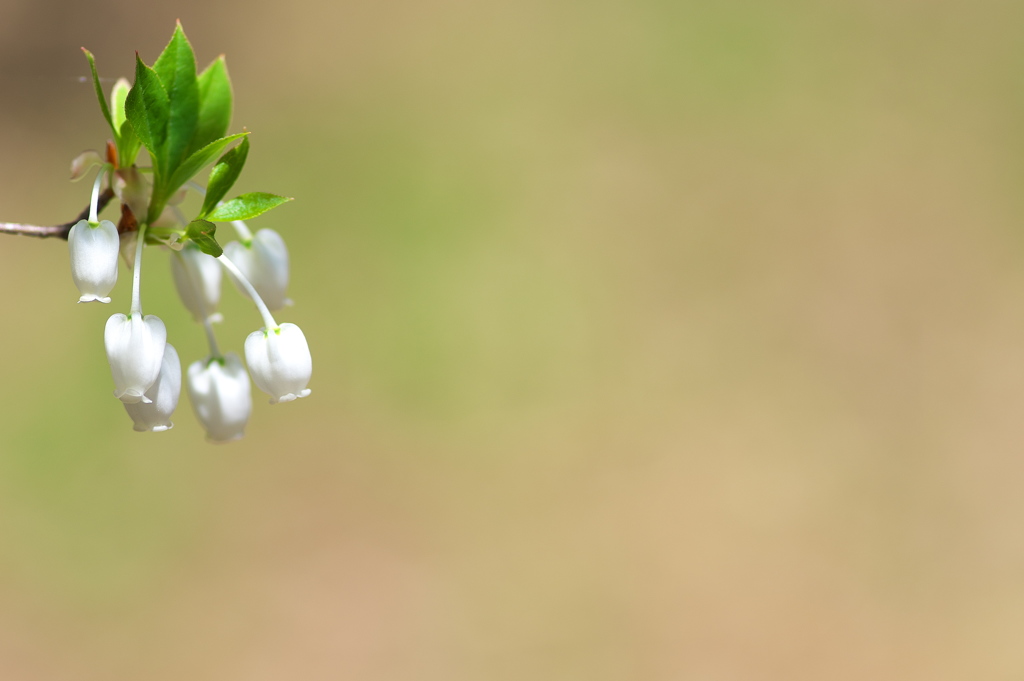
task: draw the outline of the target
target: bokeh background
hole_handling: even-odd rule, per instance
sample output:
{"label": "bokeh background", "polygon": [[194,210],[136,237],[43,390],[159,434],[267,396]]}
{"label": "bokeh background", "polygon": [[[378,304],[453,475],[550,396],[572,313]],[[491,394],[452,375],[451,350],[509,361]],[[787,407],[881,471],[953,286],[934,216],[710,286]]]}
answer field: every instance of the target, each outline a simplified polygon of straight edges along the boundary
{"label": "bokeh background", "polygon": [[[233,130],[251,129],[253,149],[238,190],[282,192],[298,200],[251,224],[281,231],[292,250],[294,307],[282,316],[304,328],[315,356],[311,398],[273,408],[259,395],[246,440],[227,446],[207,445],[184,397],[172,432],[137,435],[112,391],[101,340],[104,318],[128,307],[128,277],[121,277],[113,306],[77,306],[63,242],[0,237],[0,678],[13,681],[225,680],[664,681],[1020,679],[1024,672],[1024,200],[1024,4],[1002,0],[635,0],[433,0],[137,3],[0,0],[0,219],[48,224],[67,221],[85,205],[90,187],[66,182],[69,159],[107,139],[78,46],[90,47],[107,82],[132,72],[134,49],[152,63],[180,17],[203,65],[224,51],[237,92]],[[150,249],[144,271],[145,310],[162,316],[185,363],[205,355],[203,336],[174,297],[166,254]],[[259,317],[227,287],[220,343],[238,351]]]}

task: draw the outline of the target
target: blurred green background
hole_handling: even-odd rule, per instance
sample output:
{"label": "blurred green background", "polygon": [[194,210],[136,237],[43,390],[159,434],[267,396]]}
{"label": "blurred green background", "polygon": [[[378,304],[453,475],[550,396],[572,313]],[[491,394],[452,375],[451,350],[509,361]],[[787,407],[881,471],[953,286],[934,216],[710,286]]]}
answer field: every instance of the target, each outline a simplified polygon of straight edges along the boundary
{"label": "blurred green background", "polygon": [[[0,220],[64,223],[87,203],[89,186],[66,183],[69,159],[107,139],[78,46],[93,50],[103,77],[131,76],[134,49],[152,63],[180,17],[202,64],[225,52],[237,93],[233,130],[251,129],[253,150],[237,190],[286,193],[298,200],[252,223],[282,232],[292,250],[294,307],[280,317],[303,327],[315,356],[311,398],[272,408],[259,393],[246,440],[223,447],[207,445],[184,397],[171,433],[137,434],[115,398],[101,340],[104,319],[128,308],[129,283],[123,275],[111,306],[77,306],[63,242],[0,237],[0,282],[6,326],[0,350],[0,678],[7,680],[623,680],[1016,679],[1024,675],[1024,494],[1024,200],[1023,4],[1001,0],[493,1],[58,3],[0,0]],[[203,336],[175,297],[164,252],[147,250],[143,288],[146,312],[161,315],[185,363],[205,355]],[[228,286],[220,342],[237,352],[260,319]]]}

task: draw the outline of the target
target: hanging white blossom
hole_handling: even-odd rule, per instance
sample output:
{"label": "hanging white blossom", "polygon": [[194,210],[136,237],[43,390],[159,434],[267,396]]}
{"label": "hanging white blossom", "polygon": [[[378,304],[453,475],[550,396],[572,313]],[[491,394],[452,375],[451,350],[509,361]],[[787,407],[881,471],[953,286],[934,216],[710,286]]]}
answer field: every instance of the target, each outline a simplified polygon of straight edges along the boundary
{"label": "hanging white blossom", "polygon": [[[289,261],[288,250],[282,237],[273,229],[261,229],[256,232],[248,245],[239,241],[229,242],[224,248],[225,252],[246,277],[262,298],[269,309],[275,311],[293,303],[287,296],[289,280]],[[231,275],[232,280],[244,295],[249,295],[237,278]]]}
{"label": "hanging white blossom", "polygon": [[81,295],[79,302],[94,302],[108,303],[112,300],[108,295],[116,283],[118,272],[119,236],[115,225],[106,219],[94,225],[83,219],[71,228],[68,238],[72,278]]}
{"label": "hanging white blossom", "polygon": [[271,404],[290,401],[307,396],[312,392],[306,387],[311,377],[312,367],[311,355],[304,334],[297,325],[285,323],[276,328],[259,330],[249,334],[245,342],[245,357],[253,380],[259,389],[271,396]]}
{"label": "hanging white blossom", "polygon": [[134,423],[134,430],[141,432],[159,432],[171,429],[174,425],[170,419],[178,404],[181,390],[181,369],[179,357],[174,347],[166,343],[158,377],[156,381],[147,391],[145,395],[149,402],[126,403],[124,407]]}
{"label": "hanging white blossom", "polygon": [[187,375],[187,386],[189,397],[196,415],[205,428],[209,440],[213,442],[225,442],[242,438],[252,409],[251,384],[245,368],[237,354],[228,352],[223,358],[210,357],[191,363]]}
{"label": "hanging white blossom", "polygon": [[220,322],[222,317],[216,310],[220,300],[222,275],[221,266],[216,259],[193,246],[187,246],[171,257],[172,276],[179,296],[196,321],[201,323],[207,320],[214,322]]}
{"label": "hanging white blossom", "polygon": [[118,312],[108,319],[104,333],[104,342],[115,385],[115,396],[127,404],[152,401],[145,394],[158,378],[166,341],[166,328],[161,319],[153,315],[134,314],[130,317]]}

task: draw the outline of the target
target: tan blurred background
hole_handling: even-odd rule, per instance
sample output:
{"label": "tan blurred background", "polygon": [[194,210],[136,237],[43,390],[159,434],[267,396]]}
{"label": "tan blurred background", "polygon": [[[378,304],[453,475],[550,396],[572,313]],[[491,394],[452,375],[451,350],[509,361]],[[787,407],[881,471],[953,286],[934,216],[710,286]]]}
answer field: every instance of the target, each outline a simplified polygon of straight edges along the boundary
{"label": "tan blurred background", "polygon": [[[78,46],[91,48],[106,79],[131,74],[134,49],[152,63],[180,17],[203,65],[224,51],[237,90],[233,130],[251,129],[253,149],[238,189],[283,192],[298,200],[252,224],[281,231],[292,250],[294,307],[282,317],[303,326],[315,356],[311,398],[272,408],[259,396],[245,441],[225,447],[207,445],[184,397],[171,433],[137,435],[115,399],[102,348],[102,321],[128,306],[128,277],[122,277],[112,306],[76,306],[64,243],[0,238],[4,325],[0,350],[0,679],[14,681],[331,680],[666,681],[1021,679],[1024,670],[1024,200],[1024,4],[1002,0],[678,1],[308,2],[54,3],[0,0],[0,219],[52,224],[70,219],[87,202],[88,185],[66,183],[68,161],[107,138]],[[165,254],[149,250],[144,271],[145,309],[162,317],[185,363],[206,354],[201,333],[174,297]],[[220,342],[237,351],[259,317],[227,288]]]}

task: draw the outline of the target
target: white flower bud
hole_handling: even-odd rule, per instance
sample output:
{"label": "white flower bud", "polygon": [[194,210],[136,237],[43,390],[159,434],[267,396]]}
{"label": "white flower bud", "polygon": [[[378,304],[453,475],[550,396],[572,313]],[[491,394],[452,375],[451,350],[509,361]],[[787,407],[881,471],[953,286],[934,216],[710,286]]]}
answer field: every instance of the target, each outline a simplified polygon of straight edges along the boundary
{"label": "white flower bud", "polygon": [[245,357],[253,380],[261,390],[271,396],[270,403],[286,402],[307,396],[311,391],[305,387],[311,378],[312,362],[307,342],[300,328],[292,323],[283,323],[276,329],[261,329],[250,334],[245,341]]}
{"label": "white flower bud", "polygon": [[72,277],[81,294],[79,302],[95,302],[110,303],[109,293],[117,282],[117,262],[119,250],[119,238],[116,226],[106,219],[95,226],[83,219],[71,228],[68,238]]}
{"label": "white flower bud", "polygon": [[192,363],[188,369],[187,380],[188,393],[197,417],[206,430],[208,439],[213,442],[225,442],[241,438],[252,410],[251,384],[247,373],[239,357],[233,353],[229,353],[223,358],[208,358]]}
{"label": "white flower bud", "polygon": [[[289,278],[289,261],[287,248],[282,238],[276,231],[269,229],[261,229],[255,233],[250,247],[238,242],[229,242],[224,249],[229,258],[247,278],[270,310],[277,310],[293,303],[286,297]],[[240,291],[248,298],[248,294],[233,275],[229,275]]]}
{"label": "white flower bud", "polygon": [[156,381],[160,373],[166,341],[166,329],[163,321],[153,315],[128,317],[118,312],[107,320],[104,335],[105,346],[115,385],[115,396],[127,404],[152,401],[146,394]]}
{"label": "white flower bud", "polygon": [[181,388],[181,368],[178,354],[172,345],[168,343],[164,347],[164,352],[158,377],[155,383],[146,391],[145,395],[149,402],[128,403],[124,405],[127,412],[134,422],[134,430],[141,432],[149,431],[158,432],[168,430],[174,426],[170,419],[178,404]]}
{"label": "white flower bud", "polygon": [[185,306],[192,314],[196,321],[202,323],[207,316],[211,321],[221,321],[222,317],[216,312],[221,292],[221,266],[215,258],[200,251],[197,247],[190,246],[180,250],[180,257],[174,255],[171,259],[171,264],[173,279],[180,298]]}

